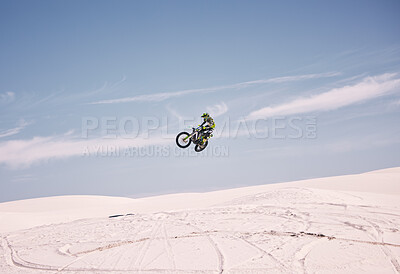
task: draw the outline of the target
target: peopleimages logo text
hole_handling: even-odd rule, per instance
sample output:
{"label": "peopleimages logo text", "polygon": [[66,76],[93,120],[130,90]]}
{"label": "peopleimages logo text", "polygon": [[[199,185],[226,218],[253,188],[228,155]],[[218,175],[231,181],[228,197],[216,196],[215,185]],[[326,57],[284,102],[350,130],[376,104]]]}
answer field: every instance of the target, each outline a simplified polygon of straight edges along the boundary
{"label": "peopleimages logo text", "polygon": [[[164,138],[170,138],[182,131],[198,126],[199,120],[193,117],[184,119],[174,120],[164,117],[146,116],[140,119],[131,116],[123,117],[112,116],[98,117],[90,117],[82,117],[81,138],[85,139],[94,137],[108,139],[114,139],[118,138],[129,139],[142,138],[147,139],[153,136]],[[316,116],[284,116],[269,118],[252,120],[240,119],[232,119],[228,117],[221,119],[215,119],[216,127],[214,133],[214,138],[225,138],[234,139],[240,137],[263,139],[313,139],[317,138],[317,120]]]}

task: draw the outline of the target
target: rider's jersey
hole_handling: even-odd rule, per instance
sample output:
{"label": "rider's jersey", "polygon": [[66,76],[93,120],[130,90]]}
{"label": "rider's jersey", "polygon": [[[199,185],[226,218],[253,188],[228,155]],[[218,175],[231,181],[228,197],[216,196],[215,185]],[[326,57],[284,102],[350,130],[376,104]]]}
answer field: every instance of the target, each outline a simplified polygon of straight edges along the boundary
{"label": "rider's jersey", "polygon": [[205,118],[203,123],[201,125],[204,127],[205,126],[210,128],[213,129],[215,128],[215,124],[213,118],[209,117]]}

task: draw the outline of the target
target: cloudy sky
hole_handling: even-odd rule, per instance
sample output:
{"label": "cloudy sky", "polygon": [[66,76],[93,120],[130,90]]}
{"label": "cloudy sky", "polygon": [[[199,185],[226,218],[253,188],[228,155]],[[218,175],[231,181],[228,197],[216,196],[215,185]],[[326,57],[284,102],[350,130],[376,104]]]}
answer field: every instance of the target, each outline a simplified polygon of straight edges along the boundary
{"label": "cloudy sky", "polygon": [[[356,173],[400,165],[400,2],[395,0],[364,1],[0,1],[0,202],[21,199],[54,195],[82,194],[113,195],[134,197],[175,192],[202,191],[326,176]],[[205,153],[195,154],[192,146],[187,150],[177,149],[174,138],[176,134],[200,123],[200,114],[209,111],[216,121],[216,133]]]}

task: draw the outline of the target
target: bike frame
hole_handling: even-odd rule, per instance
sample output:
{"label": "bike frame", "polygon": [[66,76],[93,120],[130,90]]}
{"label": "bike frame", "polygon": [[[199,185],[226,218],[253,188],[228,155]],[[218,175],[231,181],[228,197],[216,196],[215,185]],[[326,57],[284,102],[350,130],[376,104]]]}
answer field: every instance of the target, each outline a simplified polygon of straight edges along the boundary
{"label": "bike frame", "polygon": [[196,128],[192,128],[193,130],[193,131],[190,135],[183,139],[185,141],[186,141],[191,138],[195,137],[193,141],[193,142],[197,140],[199,136],[200,132],[202,128],[201,126],[200,126]]}

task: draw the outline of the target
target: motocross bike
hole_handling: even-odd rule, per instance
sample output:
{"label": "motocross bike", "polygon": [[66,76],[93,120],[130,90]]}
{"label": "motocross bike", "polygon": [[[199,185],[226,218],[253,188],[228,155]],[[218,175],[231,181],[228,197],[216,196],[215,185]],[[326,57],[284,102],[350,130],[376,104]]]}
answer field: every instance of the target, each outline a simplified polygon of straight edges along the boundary
{"label": "motocross bike", "polygon": [[202,126],[200,126],[196,128],[192,128],[192,133],[190,134],[187,132],[182,132],[177,135],[176,140],[176,144],[181,148],[186,148],[190,146],[190,145],[192,141],[195,145],[195,150],[196,152],[200,152],[206,148],[208,144],[208,140],[205,140],[205,142],[202,142],[203,138],[205,138],[210,134],[212,133],[207,130],[203,130]]}

